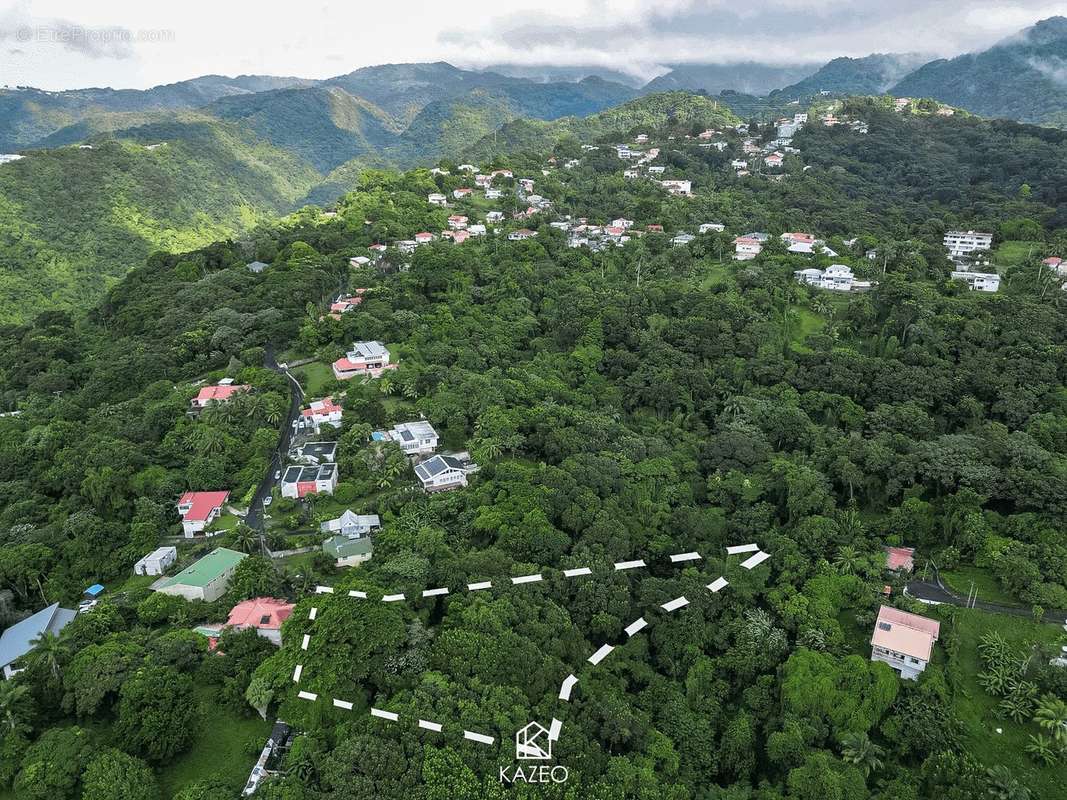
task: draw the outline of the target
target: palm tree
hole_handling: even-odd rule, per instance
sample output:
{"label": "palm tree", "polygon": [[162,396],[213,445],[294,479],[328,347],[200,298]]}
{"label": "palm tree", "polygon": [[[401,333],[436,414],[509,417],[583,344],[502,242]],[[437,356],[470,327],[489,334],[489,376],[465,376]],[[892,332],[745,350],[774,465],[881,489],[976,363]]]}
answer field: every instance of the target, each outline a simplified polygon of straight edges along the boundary
{"label": "palm tree", "polygon": [[234,530],[234,547],[244,553],[252,553],[258,544],[256,532],[249,526],[243,523],[239,523]]}
{"label": "palm tree", "polygon": [[1042,762],[1045,766],[1050,766],[1059,760],[1059,753],[1054,741],[1040,734],[1030,735],[1030,743],[1026,745],[1025,750],[1029,754],[1037,761]]}
{"label": "palm tree", "polygon": [[1008,768],[1002,765],[987,769],[986,775],[989,782],[987,789],[988,795],[996,800],[1030,800],[1030,792],[1015,779]]}
{"label": "palm tree", "polygon": [[378,379],[378,388],[381,393],[387,395],[391,395],[394,389],[394,385],[390,377],[386,375]]}
{"label": "palm tree", "polygon": [[271,425],[277,425],[283,419],[283,410],[279,403],[275,403],[268,406],[263,416],[265,422]]}
{"label": "palm tree", "polygon": [[825,316],[828,317],[832,315],[834,310],[833,307],[823,295],[817,295],[811,302],[811,307],[813,311],[821,316]]}
{"label": "palm tree", "polygon": [[1051,733],[1053,737],[1058,743],[1067,744],[1067,703],[1048,692],[1039,700],[1033,720],[1041,727]]}
{"label": "palm tree", "polygon": [[855,574],[861,563],[861,555],[855,546],[848,545],[843,545],[838,549],[837,554],[833,562],[833,566],[842,574],[846,575]]}
{"label": "palm tree", "polygon": [[723,408],[723,412],[735,420],[741,417],[745,412],[745,407],[744,398],[735,395],[729,397],[724,403]]}
{"label": "palm tree", "polygon": [[1033,712],[1034,700],[1037,690],[1037,686],[1030,682],[1023,681],[1016,684],[1009,694],[1001,701],[1000,708],[1006,715],[1018,723],[1030,718]]}
{"label": "palm tree", "polygon": [[68,650],[67,643],[57,635],[46,630],[36,639],[31,642],[32,649],[31,658],[34,663],[42,665],[57,681],[61,676],[61,667]]}
{"label": "palm tree", "polygon": [[14,733],[28,727],[20,717],[25,711],[24,705],[28,697],[28,687],[10,680],[0,682],[0,725],[10,733]]}
{"label": "palm tree", "polygon": [[855,765],[867,779],[872,772],[876,772],[882,768],[885,753],[883,748],[871,741],[866,733],[851,733],[841,736],[842,758],[845,762]]}
{"label": "palm tree", "polygon": [[981,673],[977,676],[979,682],[987,692],[996,696],[1002,696],[1008,693],[1015,676],[1012,671],[1005,666],[997,664],[990,667],[985,672]]}

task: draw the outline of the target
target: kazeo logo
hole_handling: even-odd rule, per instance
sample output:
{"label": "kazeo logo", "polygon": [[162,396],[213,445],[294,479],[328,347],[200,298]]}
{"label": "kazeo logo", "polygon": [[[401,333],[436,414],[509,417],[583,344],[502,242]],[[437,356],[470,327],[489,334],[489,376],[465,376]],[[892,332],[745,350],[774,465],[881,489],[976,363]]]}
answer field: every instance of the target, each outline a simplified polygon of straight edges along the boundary
{"label": "kazeo logo", "polygon": [[[554,719],[552,730],[547,729],[537,722],[531,722],[516,732],[515,741],[516,760],[526,762],[539,761],[543,762],[552,760],[552,743],[558,736],[560,724]],[[563,783],[569,778],[569,772],[566,767],[542,764],[499,768],[499,779],[502,784],[513,784],[518,782],[531,783]]]}

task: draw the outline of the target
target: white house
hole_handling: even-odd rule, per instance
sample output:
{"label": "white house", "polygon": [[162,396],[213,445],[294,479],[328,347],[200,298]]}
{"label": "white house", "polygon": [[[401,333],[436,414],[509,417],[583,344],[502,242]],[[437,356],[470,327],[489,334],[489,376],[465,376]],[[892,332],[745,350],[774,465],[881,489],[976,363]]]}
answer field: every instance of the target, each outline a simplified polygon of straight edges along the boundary
{"label": "white house", "polygon": [[391,430],[376,433],[375,438],[387,439],[397,443],[406,454],[427,455],[433,452],[437,448],[438,442],[438,435],[430,423],[424,420],[395,424]]}
{"label": "white house", "polygon": [[176,561],[177,555],[176,547],[166,546],[158,548],[137,561],[134,566],[134,574],[139,575],[161,575]]}
{"label": "white house", "polygon": [[661,187],[673,195],[682,196],[690,196],[692,192],[691,180],[665,180],[660,182]]}
{"label": "white house", "polygon": [[444,194],[436,193],[430,193],[428,196],[428,202],[432,205],[439,206],[443,206],[447,205],[447,199]]}
{"label": "white house", "polygon": [[698,233],[703,234],[710,232],[723,232],[725,229],[725,225],[718,223],[704,223],[699,226]]}
{"label": "white house", "polygon": [[317,435],[323,425],[329,425],[335,428],[341,428],[342,422],[343,408],[332,399],[329,395],[321,400],[312,401],[307,409],[301,411],[300,425],[304,428],[312,428]]}
{"label": "white house", "polygon": [[449,455],[436,455],[415,466],[415,472],[423,487],[428,492],[442,491],[467,486],[467,475],[476,471],[478,466]]}
{"label": "white house", "polygon": [[696,237],[688,233],[682,232],[673,237],[671,240],[672,246],[684,246],[694,241]]}
{"label": "white house", "polygon": [[793,253],[812,254],[815,243],[815,239],[813,235],[807,233],[795,232],[787,232],[782,234],[780,238],[787,246],[788,251]]}
{"label": "white house", "polygon": [[503,190],[498,188],[486,187],[484,195],[486,199],[491,200],[499,199],[503,197]]}
{"label": "white house", "polygon": [[468,197],[472,194],[472,189],[464,187],[462,187],[454,190],[452,194],[455,199],[462,199]]}
{"label": "white house", "polygon": [[950,231],[945,233],[943,243],[948,252],[949,257],[954,260],[959,260],[976,251],[982,251],[990,249],[992,242],[993,234],[968,230],[970,231]]}
{"label": "white house", "polygon": [[755,258],[762,251],[762,243],[756,238],[749,236],[741,236],[734,239],[735,249],[735,254],[734,258],[737,260],[750,260]]}
{"label": "white house", "polygon": [[764,160],[765,165],[769,167],[781,167],[784,160],[784,154],[777,151],[766,156]]}
{"label": "white house", "polygon": [[950,275],[953,280],[958,280],[966,282],[969,289],[974,291],[993,292],[997,292],[999,288],[1000,278],[999,274],[993,273],[986,273],[967,271],[952,271]]}
{"label": "white house", "polygon": [[201,410],[214,404],[228,402],[234,395],[251,390],[250,385],[235,384],[232,379],[227,378],[219,381],[218,385],[202,387],[196,397],[192,398],[191,405],[194,410]]}
{"label": "white house", "polygon": [[648,167],[648,171],[650,175],[661,175],[665,172],[666,166],[657,165],[659,166],[652,166]]}
{"label": "white house", "polygon": [[795,271],[794,276],[798,282],[824,289],[840,291],[852,291],[856,282],[852,270],[846,265],[834,264],[823,270],[812,268]]}
{"label": "white house", "polygon": [[350,510],[346,510],[340,517],[322,522],[320,526],[321,532],[333,535],[341,535],[347,538],[359,538],[363,536],[369,536],[372,532],[381,529],[380,516],[375,514],[362,515],[356,514]]}
{"label": "white house", "polygon": [[287,467],[282,477],[280,486],[282,496],[297,499],[312,494],[332,494],[336,487],[338,478],[338,470],[335,462],[309,466],[294,465]]}
{"label": "white house", "polygon": [[486,235],[487,231],[486,226],[482,224],[470,224],[467,229],[468,233],[472,236],[482,236]]}
{"label": "white house", "polygon": [[915,680],[930,661],[933,645],[938,639],[940,622],[886,606],[881,606],[871,639],[872,651],[871,660],[886,663],[900,674],[901,678]]}
{"label": "white house", "polygon": [[342,358],[335,361],[332,366],[335,377],[339,380],[347,380],[359,375],[369,375],[373,377],[379,377],[384,370],[393,368],[397,365],[390,364],[390,353],[381,342],[375,341],[353,342],[352,349]]}
{"label": "white house", "polygon": [[463,215],[452,215],[447,218],[447,223],[450,230],[462,230],[466,228],[468,223],[468,217]]}
{"label": "white house", "polygon": [[520,241],[529,239],[536,236],[538,232],[527,229],[519,229],[509,233],[507,237],[509,241]]}
{"label": "white house", "polygon": [[221,515],[223,506],[229,497],[229,491],[190,491],[182,495],[177,505],[178,512],[182,519],[183,530],[186,538],[191,538],[204,531],[206,527]]}
{"label": "white house", "polygon": [[502,222],[505,216],[503,212],[494,210],[486,213],[486,221],[490,224],[494,224]]}
{"label": "white house", "polygon": [[611,226],[621,228],[624,230],[630,229],[633,225],[634,221],[629,219],[623,218],[617,218],[611,222]]}

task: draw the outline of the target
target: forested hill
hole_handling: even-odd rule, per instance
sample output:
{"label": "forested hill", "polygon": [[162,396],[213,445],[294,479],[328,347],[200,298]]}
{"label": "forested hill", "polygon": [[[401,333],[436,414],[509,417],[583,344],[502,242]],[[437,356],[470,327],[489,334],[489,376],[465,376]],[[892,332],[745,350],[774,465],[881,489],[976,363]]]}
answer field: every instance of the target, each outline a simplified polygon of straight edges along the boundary
{"label": "forested hill", "polygon": [[[838,109],[870,130],[807,124],[781,173],[735,174],[740,137],[724,132],[727,149],[703,148],[671,124],[645,128],[667,178],[692,180],[693,197],[673,196],[648,177],[626,179],[614,149],[582,150],[577,138],[570,168],[532,149],[478,165],[529,177],[553,206],[460,244],[438,241],[352,268],[371,245],[441,231],[456,211],[475,221],[518,207],[516,196],[428,202],[470,180],[458,174],[372,172],[328,214],[309,208],[236,241],[179,254],[158,253],[114,285],[100,304],[0,327],[0,399],[19,414],[0,417],[0,584],[5,622],[58,601],[72,603],[95,581],[108,587],[100,603],[18,662],[25,670],[1,685],[0,790],[28,800],[232,800],[244,784],[273,719],[287,720],[297,739],[256,795],[272,800],[472,800],[526,796],[498,780],[521,726],[566,712],[553,762],[570,770],[559,797],[799,800],[1061,796],[1067,672],[1048,663],[1059,651],[1060,627],[1039,622],[1046,610],[1067,609],[1067,302],[1042,258],[1064,252],[1060,133],[958,118],[896,114],[871,101]],[[263,366],[271,352],[290,363],[312,400],[330,394],[344,406],[335,493],[299,502],[275,495],[263,537],[273,551],[313,550],[269,560],[238,516],[265,475],[285,417],[287,379]],[[130,576],[133,562],[163,543],[177,544],[179,569],[220,545],[246,552],[221,599],[206,604],[150,591],[154,576]],[[371,433],[423,417],[440,433],[442,451],[468,451],[480,467],[461,490],[425,495],[400,448]],[[875,615],[883,603],[940,621],[931,663],[914,684],[868,658]],[[1014,615],[917,603],[885,568],[885,545],[915,546],[918,563],[1013,607]],[[971,292],[954,280],[940,240],[946,227],[991,227],[1000,292]],[[224,621],[235,602],[266,595],[295,601],[278,649],[253,632],[223,634],[214,652],[198,630]],[[370,562],[342,570],[322,552],[321,524],[346,509],[381,516]],[[215,538],[184,541],[174,505],[186,489],[230,490]],[[380,380],[334,382],[328,364],[363,339],[385,342],[398,367]],[[630,241],[596,251],[551,225],[567,219],[632,220]],[[871,291],[832,292],[796,283],[795,270],[847,264]],[[251,390],[192,418],[189,398],[226,376]],[[836,253],[790,254],[778,234],[807,230]],[[750,262],[730,259],[735,235],[766,231],[766,248]],[[723,548],[752,541],[772,557],[750,572]],[[326,314],[335,295],[361,288],[362,303],[337,319]],[[557,688],[571,671],[582,680],[562,710]],[[605,642],[617,647],[595,668],[585,660]],[[645,614],[651,627],[628,638],[623,627]],[[571,580],[561,570],[589,565],[593,575]],[[463,729],[489,733],[491,745],[463,738]],[[442,733],[415,726],[416,719],[445,721]],[[644,559],[647,570],[612,568],[627,559]],[[668,555],[690,552],[700,559],[670,566]],[[536,574],[543,580],[517,587],[509,577]],[[462,591],[470,580],[494,583],[476,594]]]}

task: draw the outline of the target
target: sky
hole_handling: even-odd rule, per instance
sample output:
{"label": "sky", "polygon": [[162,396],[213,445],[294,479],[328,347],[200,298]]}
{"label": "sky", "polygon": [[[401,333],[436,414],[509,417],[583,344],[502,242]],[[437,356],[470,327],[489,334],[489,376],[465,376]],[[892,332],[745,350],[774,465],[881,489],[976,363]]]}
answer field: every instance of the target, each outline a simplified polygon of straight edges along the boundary
{"label": "sky", "polygon": [[0,85],[29,85],[52,90],[97,86],[144,88],[207,74],[262,74],[325,78],[373,64],[444,60],[464,68],[503,64],[610,67],[645,81],[666,71],[670,63],[726,63],[751,60],[769,63],[822,63],[839,55],[860,56],[875,52],[917,52],[934,56],[950,56],[983,48],[1045,17],[1067,14],[1067,0],[657,0],[543,0],[509,13],[501,0],[412,0],[282,3],[271,0],[184,0],[168,3],[120,0],[0,0]]}

